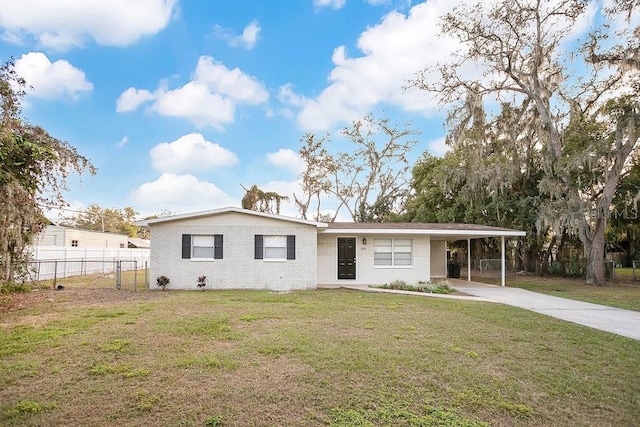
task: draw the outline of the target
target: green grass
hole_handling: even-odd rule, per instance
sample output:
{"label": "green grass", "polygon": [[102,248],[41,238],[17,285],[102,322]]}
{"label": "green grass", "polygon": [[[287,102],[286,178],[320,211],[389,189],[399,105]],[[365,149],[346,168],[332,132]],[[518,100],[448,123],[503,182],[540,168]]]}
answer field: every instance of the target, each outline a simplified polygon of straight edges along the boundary
{"label": "green grass", "polygon": [[[507,286],[520,288],[551,295],[631,310],[640,311],[640,281],[629,280],[632,276],[624,276],[625,272],[618,281],[607,282],[602,286],[586,286],[584,280],[578,279],[526,276],[511,276],[507,278]],[[494,284],[498,284],[500,279],[487,279],[475,278],[476,281]]]}
{"label": "green grass", "polygon": [[634,425],[640,408],[640,342],[499,304],[338,290],[311,291],[283,294],[255,291],[176,292],[164,291],[127,292],[111,290],[80,290],[33,292],[29,308],[4,311],[0,321],[0,425],[126,425],[261,426],[284,425],[339,426]]}

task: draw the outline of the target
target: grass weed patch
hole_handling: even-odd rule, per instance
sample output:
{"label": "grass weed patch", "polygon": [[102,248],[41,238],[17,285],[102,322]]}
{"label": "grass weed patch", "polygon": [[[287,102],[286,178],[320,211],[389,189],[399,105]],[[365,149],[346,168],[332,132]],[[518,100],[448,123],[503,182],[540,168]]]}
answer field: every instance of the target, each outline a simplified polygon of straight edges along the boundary
{"label": "grass weed patch", "polygon": [[3,408],[1,412],[2,416],[0,418],[0,422],[3,419],[8,422],[15,422],[19,423],[23,422],[31,415],[39,413],[43,411],[47,411],[55,409],[58,405],[54,402],[51,402],[43,404],[37,401],[31,400],[21,400],[13,405]]}
{"label": "grass weed patch", "polygon": [[150,375],[150,370],[142,368],[134,368],[127,364],[117,364],[113,365],[105,364],[98,364],[93,366],[89,370],[89,374],[94,375],[100,376],[101,375],[116,374],[125,378],[144,377]]}

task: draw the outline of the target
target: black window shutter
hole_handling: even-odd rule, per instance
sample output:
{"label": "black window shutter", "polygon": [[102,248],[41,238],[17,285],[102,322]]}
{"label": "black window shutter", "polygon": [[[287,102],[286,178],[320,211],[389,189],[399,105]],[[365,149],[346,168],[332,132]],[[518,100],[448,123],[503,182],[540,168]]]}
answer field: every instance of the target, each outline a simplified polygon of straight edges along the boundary
{"label": "black window shutter", "polygon": [[263,235],[255,235],[254,255],[254,259],[263,259]]}
{"label": "black window shutter", "polygon": [[295,260],[295,235],[288,235],[287,238],[287,260]]}
{"label": "black window shutter", "polygon": [[190,259],[191,257],[191,235],[189,234],[183,234],[182,237],[182,259]]}
{"label": "black window shutter", "polygon": [[214,259],[223,259],[223,235],[214,235]]}

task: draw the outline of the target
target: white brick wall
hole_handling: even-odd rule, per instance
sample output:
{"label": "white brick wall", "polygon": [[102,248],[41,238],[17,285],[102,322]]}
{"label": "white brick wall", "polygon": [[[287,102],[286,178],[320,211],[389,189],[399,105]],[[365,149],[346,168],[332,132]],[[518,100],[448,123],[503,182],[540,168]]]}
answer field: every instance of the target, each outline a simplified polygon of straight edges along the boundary
{"label": "white brick wall", "polygon": [[[207,275],[207,289],[266,289],[276,291],[287,291],[299,289],[315,289],[317,285],[317,230],[315,226],[263,218],[252,217],[249,222],[244,214],[231,214],[237,216],[236,221],[229,221],[229,214],[196,220],[174,221],[151,225],[151,260],[150,275],[151,289],[160,289],[155,285],[157,276],[164,275],[171,279],[167,289],[197,289],[197,278],[202,275]],[[283,261],[254,260],[254,238],[255,234],[270,235],[296,235],[296,259]],[[222,234],[224,242],[223,247],[223,259],[203,260],[182,259],[182,234]]]}

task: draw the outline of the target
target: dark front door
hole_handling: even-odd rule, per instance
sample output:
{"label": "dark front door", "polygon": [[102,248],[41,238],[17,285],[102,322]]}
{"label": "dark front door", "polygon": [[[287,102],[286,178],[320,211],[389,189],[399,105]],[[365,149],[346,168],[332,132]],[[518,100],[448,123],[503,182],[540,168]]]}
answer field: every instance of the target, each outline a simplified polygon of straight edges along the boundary
{"label": "dark front door", "polygon": [[338,279],[356,279],[356,238],[338,238]]}

